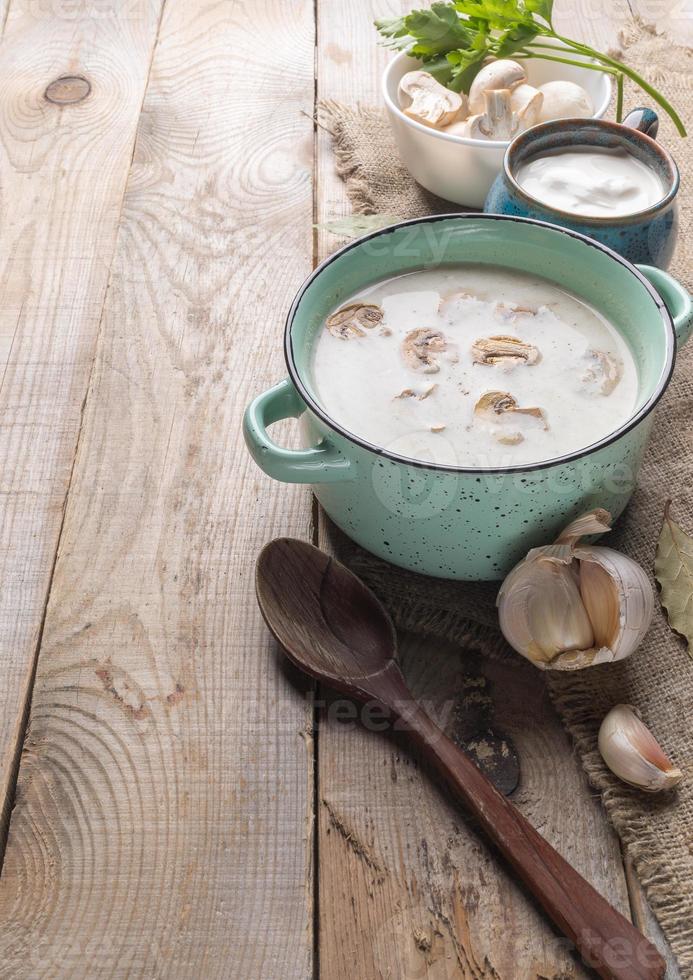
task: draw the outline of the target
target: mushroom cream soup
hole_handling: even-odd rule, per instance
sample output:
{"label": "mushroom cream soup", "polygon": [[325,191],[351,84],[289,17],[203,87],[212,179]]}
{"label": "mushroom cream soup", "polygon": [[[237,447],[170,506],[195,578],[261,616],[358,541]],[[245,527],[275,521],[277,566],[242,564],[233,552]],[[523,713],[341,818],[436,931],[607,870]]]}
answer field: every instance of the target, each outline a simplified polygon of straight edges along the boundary
{"label": "mushroom cream soup", "polygon": [[372,444],[420,461],[466,467],[502,467],[548,460],[587,447],[623,425],[634,412],[639,378],[632,354],[617,330],[590,306],[548,281],[498,267],[465,265],[417,271],[376,283],[349,298],[327,317],[314,345],[312,368],[314,391],[325,412],[341,427]]}

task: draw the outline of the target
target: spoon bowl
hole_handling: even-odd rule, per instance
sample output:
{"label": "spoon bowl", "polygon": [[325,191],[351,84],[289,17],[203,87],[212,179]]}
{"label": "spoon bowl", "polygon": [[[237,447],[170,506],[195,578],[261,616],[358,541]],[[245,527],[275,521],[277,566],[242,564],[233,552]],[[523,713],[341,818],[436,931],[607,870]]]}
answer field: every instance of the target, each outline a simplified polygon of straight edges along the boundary
{"label": "spoon bowl", "polygon": [[279,538],[265,546],[257,560],[256,587],[258,603],[266,623],[289,657],[300,669],[341,689],[352,684],[362,685],[368,678],[381,674],[394,664],[396,656],[396,633],[390,617],[372,592],[346,567],[312,545],[295,539]]}

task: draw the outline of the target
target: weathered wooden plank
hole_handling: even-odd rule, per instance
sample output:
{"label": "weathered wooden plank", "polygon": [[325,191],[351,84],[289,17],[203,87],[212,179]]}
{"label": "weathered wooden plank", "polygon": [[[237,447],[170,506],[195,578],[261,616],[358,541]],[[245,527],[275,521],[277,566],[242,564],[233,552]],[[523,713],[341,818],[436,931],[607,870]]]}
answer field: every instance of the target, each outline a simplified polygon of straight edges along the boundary
{"label": "weathered wooden plank", "polygon": [[[319,765],[320,960],[322,972],[332,980],[353,975],[388,978],[519,977],[585,975],[558,938],[456,810],[420,774],[400,746],[366,731],[337,723],[334,709],[321,719]],[[489,664],[486,668],[496,683],[496,715],[516,739],[524,774],[516,800],[540,831],[625,913],[628,909],[628,896],[618,844],[583,777],[536,673],[523,667],[518,673]],[[346,5],[318,4],[318,96],[377,105],[379,98],[379,75],[390,54],[377,46],[372,17],[394,15],[412,4],[365,2]],[[435,698],[452,689],[459,671],[459,651],[440,643],[408,638],[404,663],[420,694]],[[319,132],[318,222],[349,212],[342,183],[335,175],[329,135]],[[618,14],[628,15],[624,3],[610,13],[597,4],[588,22],[579,23],[564,8],[561,27],[604,47],[616,42]],[[340,240],[319,228],[319,256],[323,257],[340,244]],[[321,544],[330,545],[322,525]]]}
{"label": "weathered wooden plank", "polygon": [[0,891],[0,961],[8,978],[302,978],[310,977],[312,958],[312,714],[304,696],[282,674],[253,597],[253,564],[262,542],[278,533],[309,535],[311,502],[305,490],[280,488],[262,476],[243,449],[239,420],[247,400],[282,375],[281,322],[285,308],[312,261],[313,13],[310,1],[168,0],[140,124],[47,615]]}
{"label": "weathered wooden plank", "polygon": [[[398,16],[415,6],[407,0],[361,0],[346,4],[336,4],[321,0],[318,4],[317,54],[318,96],[351,104],[363,103],[373,105],[380,104],[380,76],[392,53],[381,45],[372,21],[377,17]],[[335,173],[331,136],[319,127],[317,141],[318,165],[316,208],[319,226],[330,219],[350,213],[343,182]],[[324,258],[346,241],[319,227],[317,241],[319,259]]]}
{"label": "weathered wooden plank", "polygon": [[627,856],[624,863],[629,891],[633,922],[652,940],[666,960],[667,965],[666,974],[666,980],[683,980],[682,974],[672,951],[651,909],[633,868],[631,861]]}
{"label": "weathered wooden plank", "polygon": [[621,30],[631,22],[632,16],[628,0],[616,0],[608,5],[590,1],[584,4],[555,3],[553,11],[554,22],[557,30],[568,36],[592,45],[601,52],[617,45]]}
{"label": "weathered wooden plank", "polygon": [[[456,804],[443,795],[409,756],[405,741],[394,742],[376,732],[338,722],[334,705],[321,721],[319,732],[320,866],[320,960],[325,975],[335,980],[355,975],[377,978],[496,978],[587,976],[561,939],[492,854]],[[533,668],[472,661],[466,677],[457,647],[407,636],[401,649],[404,669],[417,697],[439,712],[454,732],[462,686],[470,687],[479,668],[491,682],[495,709],[495,728],[512,739],[521,760],[522,779],[513,799],[541,833],[625,914],[629,906],[618,843],[606,823]]]}
{"label": "weathered wooden plank", "polygon": [[[1,851],[36,654],[97,335],[135,133],[160,15],[161,0],[131,0],[127,17],[95,15],[90,0],[77,0],[69,5],[15,2],[8,7],[0,59],[0,500],[0,846]],[[63,75],[80,75],[88,79],[48,90],[51,83]]]}

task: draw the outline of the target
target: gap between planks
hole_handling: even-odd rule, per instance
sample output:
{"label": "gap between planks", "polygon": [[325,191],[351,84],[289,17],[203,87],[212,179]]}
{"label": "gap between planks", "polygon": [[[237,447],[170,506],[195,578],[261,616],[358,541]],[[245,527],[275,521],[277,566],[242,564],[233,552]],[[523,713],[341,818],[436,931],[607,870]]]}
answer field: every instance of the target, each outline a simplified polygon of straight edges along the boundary
{"label": "gap between planks", "polygon": [[[319,709],[315,701],[320,697],[320,687],[316,682],[313,686],[313,707],[312,714],[313,748],[312,847],[313,943],[312,980],[320,980],[320,848],[319,815],[320,784],[319,775]],[[314,40],[313,63],[314,76],[312,117],[313,131],[312,207],[312,263],[314,270],[319,263],[319,233],[317,225],[319,218],[319,206],[318,193],[320,172],[319,131],[317,122],[319,81],[319,0],[313,0]],[[321,512],[317,498],[313,495],[311,499],[311,544],[319,547]]]}

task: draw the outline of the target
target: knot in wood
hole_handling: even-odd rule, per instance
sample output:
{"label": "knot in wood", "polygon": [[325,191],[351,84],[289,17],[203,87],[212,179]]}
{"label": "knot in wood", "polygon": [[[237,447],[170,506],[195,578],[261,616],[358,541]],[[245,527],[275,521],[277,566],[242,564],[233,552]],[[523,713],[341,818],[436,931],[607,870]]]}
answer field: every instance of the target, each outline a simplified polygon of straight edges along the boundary
{"label": "knot in wood", "polygon": [[46,100],[57,105],[71,105],[82,101],[91,93],[91,84],[85,77],[77,75],[64,75],[51,82],[47,87],[44,94]]}

